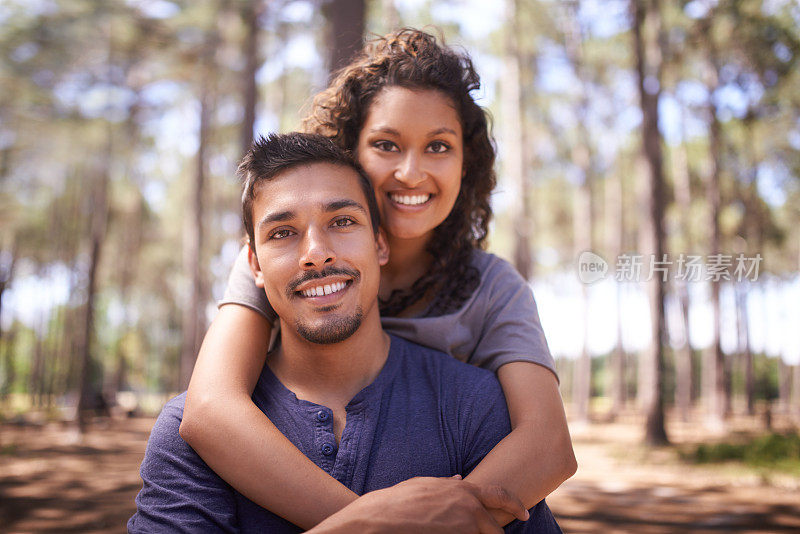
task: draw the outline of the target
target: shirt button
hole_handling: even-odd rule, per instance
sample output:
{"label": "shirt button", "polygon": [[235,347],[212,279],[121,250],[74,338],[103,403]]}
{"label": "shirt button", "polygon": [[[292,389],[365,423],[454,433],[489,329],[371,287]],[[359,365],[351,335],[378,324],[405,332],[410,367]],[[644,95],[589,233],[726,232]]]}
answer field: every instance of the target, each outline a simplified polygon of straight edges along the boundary
{"label": "shirt button", "polygon": [[330,443],[326,443],[322,445],[322,453],[327,456],[331,455],[333,453],[334,449],[333,445],[330,444]]}
{"label": "shirt button", "polygon": [[326,412],[321,410],[316,413],[316,417],[319,422],[325,422],[328,420],[329,416],[330,415]]}

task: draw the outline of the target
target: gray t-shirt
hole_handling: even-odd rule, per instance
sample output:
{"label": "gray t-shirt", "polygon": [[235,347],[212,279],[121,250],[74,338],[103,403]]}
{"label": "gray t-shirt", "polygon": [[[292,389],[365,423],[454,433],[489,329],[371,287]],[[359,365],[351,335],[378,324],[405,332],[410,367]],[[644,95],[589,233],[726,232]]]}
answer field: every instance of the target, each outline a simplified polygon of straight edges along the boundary
{"label": "gray t-shirt", "polygon": [[[449,354],[460,360],[495,372],[504,364],[517,361],[528,361],[544,366],[556,374],[554,362],[546,341],[531,288],[510,264],[494,255],[480,250],[474,250],[471,264],[480,272],[480,285],[458,311],[446,315],[431,317],[382,317],[382,325],[386,331],[414,342]],[[264,291],[255,285],[247,260],[247,249],[243,248],[236,261],[229,278],[225,294],[219,305],[238,304],[250,308],[266,317],[273,325],[277,317],[267,301]]]}

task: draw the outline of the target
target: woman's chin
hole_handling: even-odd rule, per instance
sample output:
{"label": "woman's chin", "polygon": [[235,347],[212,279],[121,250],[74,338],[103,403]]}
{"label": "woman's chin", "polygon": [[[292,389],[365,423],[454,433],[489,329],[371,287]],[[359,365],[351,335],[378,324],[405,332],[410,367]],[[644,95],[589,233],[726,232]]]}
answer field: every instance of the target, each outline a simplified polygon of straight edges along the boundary
{"label": "woman's chin", "polygon": [[399,225],[387,224],[385,227],[388,236],[390,240],[409,240],[407,241],[420,240],[427,241],[433,235],[433,228],[421,228],[417,225]]}

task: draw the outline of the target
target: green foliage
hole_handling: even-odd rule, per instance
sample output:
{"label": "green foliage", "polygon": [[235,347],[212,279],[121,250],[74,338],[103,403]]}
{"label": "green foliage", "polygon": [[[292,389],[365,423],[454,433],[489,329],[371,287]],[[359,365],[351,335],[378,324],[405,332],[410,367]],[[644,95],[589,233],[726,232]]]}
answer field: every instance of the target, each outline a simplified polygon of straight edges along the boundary
{"label": "green foliage", "polygon": [[699,463],[714,463],[736,461],[755,467],[775,467],[800,473],[800,434],[796,433],[783,434],[771,433],[742,442],[724,442],[712,444],[701,444],[688,454],[684,454],[684,458]]}

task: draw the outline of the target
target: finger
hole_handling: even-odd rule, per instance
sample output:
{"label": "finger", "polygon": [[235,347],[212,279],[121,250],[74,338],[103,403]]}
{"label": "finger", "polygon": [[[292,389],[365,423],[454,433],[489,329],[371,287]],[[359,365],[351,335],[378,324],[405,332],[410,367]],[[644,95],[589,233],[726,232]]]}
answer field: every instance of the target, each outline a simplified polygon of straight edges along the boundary
{"label": "finger", "polygon": [[502,534],[504,531],[500,525],[495,520],[491,514],[483,506],[476,514],[476,522],[479,534]]}
{"label": "finger", "polygon": [[459,474],[456,474],[451,477],[451,478],[459,480],[463,479],[461,478],[463,477]]}
{"label": "finger", "polygon": [[520,499],[510,493],[498,485],[491,485],[489,486],[480,486],[479,498],[482,504],[487,508],[494,508],[499,509],[511,514],[518,519],[525,522],[529,517],[529,512]]}

